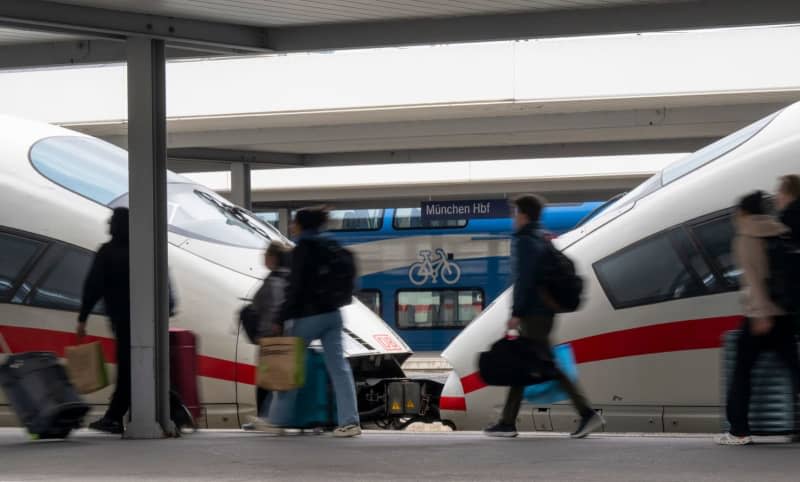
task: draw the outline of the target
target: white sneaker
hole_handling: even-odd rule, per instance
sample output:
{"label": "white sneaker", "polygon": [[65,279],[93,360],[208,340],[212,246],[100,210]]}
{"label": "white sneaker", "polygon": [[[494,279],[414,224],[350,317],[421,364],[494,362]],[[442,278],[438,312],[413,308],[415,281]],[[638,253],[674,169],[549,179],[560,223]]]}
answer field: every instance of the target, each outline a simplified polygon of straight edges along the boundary
{"label": "white sneaker", "polygon": [[719,445],[738,446],[752,444],[753,442],[752,437],[748,436],[736,436],[728,432],[714,438],[715,442]]}
{"label": "white sneaker", "polygon": [[351,424],[341,427],[337,427],[333,432],[333,436],[343,438],[360,436],[362,433],[361,427],[355,424]]}
{"label": "white sneaker", "polygon": [[253,430],[264,433],[275,435],[285,435],[285,429],[281,427],[273,425],[266,420],[261,418],[254,418],[249,422],[253,425]]}

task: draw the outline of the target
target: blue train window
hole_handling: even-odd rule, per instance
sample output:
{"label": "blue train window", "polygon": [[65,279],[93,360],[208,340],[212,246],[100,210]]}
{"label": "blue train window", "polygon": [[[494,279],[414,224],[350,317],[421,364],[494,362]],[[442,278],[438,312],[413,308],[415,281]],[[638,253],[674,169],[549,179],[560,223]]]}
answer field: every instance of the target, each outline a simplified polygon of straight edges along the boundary
{"label": "blue train window", "polygon": [[462,328],[470,323],[484,308],[485,299],[482,289],[440,289],[438,290],[410,290],[397,292],[396,309],[396,319],[397,327],[401,329],[411,329]]}

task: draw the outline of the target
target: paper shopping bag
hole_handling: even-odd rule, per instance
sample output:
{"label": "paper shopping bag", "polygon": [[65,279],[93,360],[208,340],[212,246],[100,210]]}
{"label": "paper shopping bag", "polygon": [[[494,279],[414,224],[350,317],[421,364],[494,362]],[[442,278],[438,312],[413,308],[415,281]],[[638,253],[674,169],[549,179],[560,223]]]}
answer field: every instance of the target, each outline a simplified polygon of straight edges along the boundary
{"label": "paper shopping bag", "polygon": [[80,394],[85,394],[95,392],[109,385],[101,342],[93,342],[91,343],[68,347],[65,349],[66,367],[70,380]]}
{"label": "paper shopping bag", "polygon": [[267,337],[259,340],[259,361],[257,373],[257,385],[265,390],[284,391],[289,391],[303,386],[305,379],[305,343],[303,339],[298,337]]}

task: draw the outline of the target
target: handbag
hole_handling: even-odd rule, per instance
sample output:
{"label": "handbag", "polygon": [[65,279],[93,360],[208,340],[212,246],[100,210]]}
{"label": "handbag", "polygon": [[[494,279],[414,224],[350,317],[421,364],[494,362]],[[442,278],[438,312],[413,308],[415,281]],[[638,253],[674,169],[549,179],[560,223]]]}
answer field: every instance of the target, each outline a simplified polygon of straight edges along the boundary
{"label": "handbag", "polygon": [[100,341],[68,347],[65,348],[66,367],[69,378],[71,382],[79,393],[84,394],[92,393],[102,389],[109,385],[109,383],[102,346]]}
{"label": "handbag", "polygon": [[488,385],[503,386],[526,386],[553,379],[556,374],[555,367],[549,348],[546,343],[540,343],[524,337],[512,337],[508,336],[499,340],[492,345],[490,350],[479,355],[479,372],[481,377]]}

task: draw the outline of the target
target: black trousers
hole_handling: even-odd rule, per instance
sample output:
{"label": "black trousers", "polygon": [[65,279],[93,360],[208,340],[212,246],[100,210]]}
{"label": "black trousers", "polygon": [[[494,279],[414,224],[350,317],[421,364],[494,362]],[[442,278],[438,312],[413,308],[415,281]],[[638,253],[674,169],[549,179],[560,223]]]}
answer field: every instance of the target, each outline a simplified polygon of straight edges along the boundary
{"label": "black trousers", "polygon": [[[538,342],[546,343],[550,346],[550,335],[554,322],[553,317],[545,316],[522,317],[519,329],[521,335]],[[562,388],[569,396],[575,408],[582,417],[593,413],[590,403],[580,388],[558,369],[557,379]],[[516,421],[524,394],[524,387],[510,387],[500,422],[509,425],[516,425]]]}
{"label": "black trousers", "polygon": [[756,336],[751,333],[750,320],[745,320],[742,329],[742,333],[737,342],[735,367],[732,381],[728,394],[728,399],[726,410],[728,419],[731,424],[731,434],[738,436],[745,436],[750,435],[748,416],[751,392],[751,371],[761,353],[768,350],[774,351],[790,371],[793,383],[793,394],[796,396],[800,387],[800,363],[798,359],[798,351],[791,319],[787,317],[780,317],[775,319],[775,325],[771,332],[762,336]]}
{"label": "black trousers", "polygon": [[121,423],[125,414],[129,411],[131,402],[131,355],[130,324],[114,323],[114,330],[116,338],[117,366],[117,377],[115,389],[109,406],[104,417],[111,420],[117,421]]}

